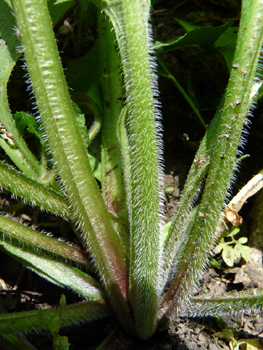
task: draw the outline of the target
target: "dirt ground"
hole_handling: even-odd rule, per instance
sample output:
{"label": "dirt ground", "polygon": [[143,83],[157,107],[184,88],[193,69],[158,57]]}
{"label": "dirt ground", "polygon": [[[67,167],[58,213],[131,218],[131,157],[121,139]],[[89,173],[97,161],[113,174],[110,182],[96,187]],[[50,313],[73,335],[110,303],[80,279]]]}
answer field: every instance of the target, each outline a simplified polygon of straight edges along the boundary
{"label": "dirt ground", "polygon": [[[183,350],[208,349],[212,350],[229,349],[228,342],[224,339],[218,338],[215,334],[221,331],[220,326],[224,323],[224,328],[233,329],[236,339],[257,339],[261,345],[258,349],[263,349],[263,318],[261,313],[248,311],[233,315],[226,315],[218,319],[212,317],[196,318],[176,318],[171,324],[167,330],[158,332],[147,342],[134,342],[129,349],[142,350]],[[67,303],[72,303],[82,300],[78,296],[53,285],[25,268],[20,264],[2,252],[0,258],[0,312],[9,312],[49,308],[58,305],[61,294],[65,292]],[[223,268],[216,268],[210,267],[204,275],[197,293],[201,295],[205,291],[207,296],[215,297],[229,291],[241,290],[249,288],[263,287],[262,251],[258,260],[258,253],[253,253],[252,262],[247,263],[240,261],[231,269],[224,264],[220,255],[215,257]],[[95,350],[117,324],[115,319],[107,319],[93,323],[71,327],[62,330],[60,335],[66,335],[69,339],[71,350]],[[180,193],[179,176],[171,172],[165,176],[167,185],[174,188],[172,193],[166,197],[167,219],[169,220],[175,211]],[[25,336],[21,334],[22,339],[32,345],[32,349],[43,350],[52,349],[52,337],[48,331],[40,331],[31,333]],[[25,214],[20,214],[25,220],[32,221],[34,216],[34,209],[30,207],[32,214],[28,209]],[[7,350],[12,350],[11,345],[0,338],[0,349]],[[125,336],[115,348],[121,350],[126,343]],[[47,216],[44,221],[52,219]],[[9,199],[2,199],[6,203]]]}

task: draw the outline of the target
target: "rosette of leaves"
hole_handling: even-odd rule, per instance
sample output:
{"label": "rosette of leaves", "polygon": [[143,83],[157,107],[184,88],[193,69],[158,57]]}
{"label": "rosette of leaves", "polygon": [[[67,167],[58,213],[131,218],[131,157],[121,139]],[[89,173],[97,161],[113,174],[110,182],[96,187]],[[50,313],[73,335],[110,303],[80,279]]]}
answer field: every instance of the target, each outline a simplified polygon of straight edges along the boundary
{"label": "rosette of leaves", "polygon": [[[0,215],[1,249],[46,279],[63,287],[70,288],[85,298],[85,302],[67,306],[63,300],[59,309],[35,311],[0,315],[0,334],[12,334],[50,327],[52,316],[59,326],[102,318],[114,313],[121,328],[128,334],[147,340],[159,328],[163,327],[175,316],[211,315],[249,308],[259,308],[263,300],[263,291],[259,288],[256,295],[248,291],[209,300],[193,297],[216,242],[228,187],[236,164],[235,160],[243,126],[261,83],[257,71],[263,36],[263,6],[261,1],[243,1],[241,21],[229,83],[221,104],[204,137],[191,168],[180,202],[179,208],[167,234],[162,234],[163,186],[162,132],[159,108],[156,69],[149,18],[151,5],[149,0],[125,0],[91,1],[97,6],[99,40],[92,49],[98,68],[85,67],[92,82],[86,94],[91,98],[94,112],[101,116],[101,188],[97,184],[89,158],[91,129],[89,133],[78,118],[69,94],[57,48],[46,0],[6,0],[1,3],[1,12],[7,25],[1,25],[1,121],[7,136],[13,140],[12,144],[1,138],[1,145],[16,167],[0,161],[0,185],[22,199],[69,221],[75,226],[84,249],[80,249],[13,221],[7,217]],[[37,160],[21,136],[21,128],[11,115],[7,98],[7,82],[13,67],[22,52],[28,74],[28,82],[36,100],[36,113],[42,158]],[[202,183],[203,191],[198,206],[194,206]],[[11,10],[16,20],[16,36],[12,35],[13,21]],[[112,343],[119,333],[114,331],[108,341]],[[92,267],[88,262],[87,256],[92,257]],[[19,52],[14,51],[19,45]]]}

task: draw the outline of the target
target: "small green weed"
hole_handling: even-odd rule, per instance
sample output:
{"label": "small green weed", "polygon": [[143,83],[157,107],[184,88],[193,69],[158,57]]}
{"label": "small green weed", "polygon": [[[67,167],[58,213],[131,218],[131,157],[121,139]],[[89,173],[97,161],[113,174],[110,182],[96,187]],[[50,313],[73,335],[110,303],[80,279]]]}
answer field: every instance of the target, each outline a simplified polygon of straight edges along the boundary
{"label": "small green weed", "polygon": [[238,234],[240,230],[240,228],[232,226],[230,231],[224,231],[219,240],[217,245],[214,250],[215,255],[222,252],[222,257],[224,261],[229,267],[233,267],[235,261],[242,257],[245,261],[249,261],[251,257],[252,250],[253,249],[245,245],[248,241],[247,237],[241,237],[236,240],[234,236]]}

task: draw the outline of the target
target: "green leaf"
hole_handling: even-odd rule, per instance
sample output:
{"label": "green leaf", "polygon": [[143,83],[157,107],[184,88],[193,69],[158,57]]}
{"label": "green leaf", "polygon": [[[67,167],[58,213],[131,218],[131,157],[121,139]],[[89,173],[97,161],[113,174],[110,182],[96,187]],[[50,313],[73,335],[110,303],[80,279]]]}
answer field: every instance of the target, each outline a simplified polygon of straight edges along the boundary
{"label": "green leaf", "polygon": [[[130,215],[131,214],[132,202],[131,193],[132,195],[131,184],[131,180],[130,163],[131,159],[130,158],[130,154],[128,136],[126,125],[127,113],[127,108],[125,107],[124,106],[119,116],[118,122],[117,125],[117,135],[119,142],[121,146],[122,160],[122,167],[124,174],[125,188],[127,200],[127,206],[129,215]],[[131,217],[129,216],[129,220],[131,221]]]}
{"label": "green leaf", "polygon": [[[74,93],[71,97],[74,102],[73,103],[74,108],[76,114],[85,114],[85,118],[81,122],[79,126],[86,124],[86,120],[85,119],[89,118],[92,113],[94,120],[89,130],[88,134],[89,138],[89,142],[91,142],[99,132],[101,125],[101,115],[102,113],[100,104],[100,96],[98,96],[98,91],[96,87],[92,86],[90,90],[86,93]],[[98,103],[94,101],[99,101]],[[104,117],[105,120],[105,115]],[[105,110],[104,113],[105,114]]]}
{"label": "green leaf", "polygon": [[88,148],[89,140],[88,129],[87,131],[85,115],[83,114],[82,113],[79,107],[76,103],[72,101],[75,113],[75,116],[77,124],[78,125],[80,134],[85,148]]}
{"label": "green leaf", "polygon": [[247,347],[244,347],[241,345],[241,349],[244,350],[261,350],[262,348],[262,341],[261,343],[260,339],[240,339],[238,342],[238,344],[244,344]]}
{"label": "green leaf", "polygon": [[244,246],[238,243],[233,247],[233,249],[236,255],[236,258],[240,258],[241,256],[241,251]]}
{"label": "green leaf", "polygon": [[27,346],[25,343],[18,339],[15,335],[11,334],[1,334],[1,338],[2,337],[8,341],[13,345],[19,350],[32,350],[32,347]]}
{"label": "green leaf", "polygon": [[22,198],[26,202],[28,202],[54,214],[62,217],[68,220],[72,217],[71,210],[67,198],[58,192],[47,186],[27,177],[12,167],[3,162],[0,161],[0,186],[7,190],[8,190],[18,197]]}
{"label": "green leaf", "polygon": [[34,252],[38,251],[40,255],[56,256],[58,259],[62,259],[73,262],[80,268],[92,270],[90,264],[87,263],[88,258],[86,253],[82,250],[47,235],[42,232],[39,232],[28,227],[3,216],[0,216],[0,231],[2,232],[1,239],[3,241],[12,242],[13,245],[21,248],[28,249]]}
{"label": "green leaf", "polygon": [[248,239],[247,237],[240,237],[238,241],[240,244],[244,244],[247,243]]}
{"label": "green leaf", "polygon": [[88,150],[88,156],[90,164],[91,167],[94,175],[98,181],[101,181],[101,164],[99,160],[92,154],[91,155],[90,150]]}
{"label": "green leaf", "polygon": [[221,26],[215,27],[211,27],[209,26],[196,29],[191,31],[178,39],[168,43],[164,43],[156,41],[154,44],[154,49],[156,50],[156,54],[158,55],[164,52],[172,51],[172,50],[185,48],[195,46],[206,45],[210,45],[214,43],[220,36],[228,28],[233,25],[234,21],[230,19],[230,21]]}
{"label": "green leaf", "polygon": [[[92,127],[89,129],[92,129],[88,132],[86,124],[86,120],[85,116],[82,112],[78,104],[73,101],[73,106],[75,111],[75,115],[76,119],[84,146],[88,149],[88,156],[89,160],[93,173],[97,180],[101,181],[101,162],[93,155],[92,150],[89,146],[89,143],[99,130],[101,121],[99,114],[100,113],[99,109],[95,103],[88,95],[84,94],[75,94],[74,97],[75,99],[79,100],[80,96],[82,99],[82,104],[84,103],[90,107],[92,104],[94,111],[94,118],[95,120]],[[96,130],[93,130],[95,125]]]}
{"label": "green leaf", "polygon": [[223,315],[227,313],[232,313],[236,311],[248,310],[259,309],[262,307],[263,299],[263,288],[258,288],[256,289],[252,289],[241,291],[242,292],[225,293],[221,296],[217,298],[204,298],[206,297],[198,298],[191,298],[191,303],[188,309],[184,314],[185,315],[197,316],[200,317],[206,315]]}
{"label": "green leaf", "polygon": [[181,20],[177,18],[174,18],[174,20],[178,22],[186,31],[187,32],[189,32],[196,29],[203,28],[199,25],[197,25],[193,23],[187,21]]}
{"label": "green leaf", "polygon": [[4,126],[7,132],[11,133],[16,145],[19,150],[9,147],[9,145],[1,141],[0,147],[3,147],[5,151],[16,165],[21,170],[29,177],[35,178],[41,171],[40,165],[29,150],[17,129],[10,110],[7,94],[7,84],[12,70],[21,54],[17,52],[16,47],[20,45],[20,42],[14,34],[15,21],[10,6],[10,1],[0,1],[0,58],[1,56],[0,65],[0,84],[1,88],[0,95],[0,121]]}
{"label": "green leaf", "polygon": [[[61,311],[58,309],[53,308],[51,309],[45,309],[26,312],[20,312],[4,314],[0,314],[0,334],[7,334],[26,332],[34,330],[48,329],[50,324],[50,317],[57,317]],[[63,312],[61,313],[62,325],[63,326],[87,322],[104,318],[107,316],[111,315],[112,311],[106,303],[102,301],[83,301],[85,302],[76,303],[71,305],[67,305],[63,308]]]}
{"label": "green leaf", "polygon": [[162,245],[164,245],[165,244],[168,237],[169,232],[171,227],[173,223],[173,221],[171,221],[167,223],[163,226],[161,233],[160,240]]}
{"label": "green leaf", "polygon": [[63,308],[66,304],[66,298],[64,294],[62,294],[60,301],[60,313],[63,309]]}
{"label": "green leaf", "polygon": [[234,265],[234,262],[238,256],[238,252],[230,246],[228,245],[226,245],[223,250],[222,255],[222,257],[226,264],[231,267]]}
{"label": "green leaf", "polygon": [[66,304],[66,299],[64,293],[61,297],[60,302],[59,314],[50,314],[50,320],[48,323],[48,328],[53,336],[53,349],[56,350],[68,350],[70,345],[66,336],[63,337],[59,335],[59,330],[62,324],[62,316],[64,308]]}
{"label": "green leaf", "polygon": [[[125,300],[127,296],[128,271],[127,266],[128,262],[126,248],[122,244],[120,237],[112,225],[110,216],[91,168],[85,148],[80,135],[79,129],[75,121],[75,115],[57,46],[48,10],[46,0],[34,1],[12,0],[13,10],[21,36],[22,43],[25,47],[24,55],[35,96],[41,120],[50,150],[56,163],[56,168],[62,181],[75,215],[75,220],[79,226],[84,244],[89,249],[116,313],[128,329],[132,327],[127,304]],[[58,274],[54,279],[58,278],[62,283],[62,265],[61,271],[55,270]],[[41,263],[32,257],[32,265],[38,263],[38,267],[41,273]],[[74,283],[74,273],[71,269],[72,280],[67,282]],[[51,271],[52,266],[49,264],[50,271],[42,273],[47,276]],[[28,10],[30,6],[30,22],[28,18]],[[80,283],[78,288],[82,288]]]}
{"label": "green leaf", "polygon": [[20,261],[26,266],[53,283],[60,286],[70,288],[77,293],[89,299],[98,300],[104,299],[104,294],[96,281],[87,275],[85,273],[63,261],[56,260],[53,258],[38,253],[38,251],[34,252],[25,247],[21,248],[4,241],[0,241],[1,248],[10,255]]}
{"label": "green leaf", "polygon": [[110,18],[115,30],[121,56],[127,103],[127,123],[129,148],[132,155],[130,165],[130,185],[127,190],[131,189],[131,193],[127,195],[128,201],[131,197],[130,264],[129,296],[134,311],[136,328],[140,338],[147,339],[155,332],[157,318],[159,287],[159,267],[160,245],[159,241],[160,219],[160,214],[162,210],[159,205],[162,200],[162,184],[158,182],[162,178],[161,155],[161,144],[159,120],[158,106],[155,102],[153,91],[157,91],[156,80],[153,74],[153,59],[150,55],[151,47],[149,40],[149,27],[148,23],[150,7],[150,1],[131,0],[124,0],[115,2],[106,1],[104,10]]}
{"label": "green leaf", "polygon": [[[116,131],[118,122],[124,103],[123,97],[125,92],[122,71],[120,63],[120,55],[117,46],[116,37],[115,33],[112,29],[112,25],[110,21],[105,20],[105,13],[100,13],[98,17],[99,21],[98,29],[100,44],[100,72],[102,79],[101,87],[103,110],[103,121],[101,131],[101,161],[102,169],[101,186],[102,194],[109,210],[114,213],[124,221],[127,226],[128,222],[128,217],[125,185],[123,177],[122,158],[121,149],[122,145],[119,143]],[[125,239],[124,245],[128,246],[128,229],[120,235]]]}
{"label": "green leaf", "polygon": [[[166,311],[165,318],[178,313],[193,290],[197,280],[207,263],[207,253],[212,247],[218,227],[222,224],[221,214],[232,173],[236,167],[236,156],[245,119],[254,101],[254,97],[260,84],[258,82],[257,68],[259,64],[263,38],[262,16],[263,9],[261,1],[243,1],[242,8],[242,14],[237,43],[237,48],[234,59],[237,63],[232,69],[226,93],[223,98],[224,106],[218,112],[219,122],[213,137],[215,142],[212,149],[206,144],[210,159],[210,164],[207,177],[198,211],[198,215],[194,218],[195,222],[188,234],[188,243],[180,242],[179,255],[184,258],[179,260],[173,281],[166,295],[166,299],[162,305],[171,311]],[[227,248],[225,257],[233,262],[235,253]],[[245,77],[244,72],[248,72]],[[203,142],[200,147],[203,147]]]}
{"label": "green leaf", "polygon": [[229,236],[234,236],[239,233],[240,229],[240,228],[232,226],[231,230],[228,235]]}
{"label": "green leaf", "polygon": [[234,339],[234,334],[233,330],[227,329],[223,329],[222,332],[215,333],[214,335],[218,337],[227,339],[229,341],[232,339]]}
{"label": "green leaf", "polygon": [[16,125],[21,135],[25,134],[24,133],[24,130],[25,128],[30,132],[32,133],[40,139],[40,136],[38,130],[38,125],[35,119],[31,114],[23,112],[16,112],[14,116],[14,120],[16,121]]}
{"label": "green leaf", "polygon": [[248,262],[251,258],[252,252],[252,248],[247,246],[242,246],[242,249],[239,251],[241,251],[241,255],[244,260]]}
{"label": "green leaf", "polygon": [[226,245],[226,243],[219,243],[214,249],[214,253],[217,254],[221,252],[224,248]]}
{"label": "green leaf", "polygon": [[54,350],[69,350],[70,343],[68,342],[68,338],[65,336],[59,336],[57,342],[57,348],[54,347]]}
{"label": "green leaf", "polygon": [[[66,74],[68,78],[69,85],[74,91],[74,93],[81,92],[87,93],[90,90],[94,91],[99,85],[100,68],[98,63],[99,61],[99,43],[100,42],[96,41],[91,50],[85,55],[79,59],[71,60],[68,62]],[[97,98],[94,98],[94,92],[92,98],[100,106],[100,101],[99,94],[96,92]]]}
{"label": "green leaf", "polygon": [[53,22],[55,22],[59,20],[64,15],[66,11],[74,2],[74,0],[49,0],[47,1],[48,5],[48,8]]}
{"label": "green leaf", "polygon": [[218,316],[215,316],[216,322],[218,326],[221,330],[225,329],[227,325],[226,324],[224,320],[223,321],[222,317]]}
{"label": "green leaf", "polygon": [[231,70],[235,49],[237,37],[237,27],[230,27],[223,33],[221,35],[215,43],[215,46],[218,50],[223,56],[226,62],[229,71]]}

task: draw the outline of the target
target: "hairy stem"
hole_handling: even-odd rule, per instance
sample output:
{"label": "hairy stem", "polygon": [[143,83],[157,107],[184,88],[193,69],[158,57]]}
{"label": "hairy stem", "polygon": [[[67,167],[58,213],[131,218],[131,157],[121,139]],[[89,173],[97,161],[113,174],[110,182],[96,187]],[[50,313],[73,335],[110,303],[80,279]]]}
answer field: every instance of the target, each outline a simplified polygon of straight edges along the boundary
{"label": "hairy stem", "polygon": [[33,205],[39,206],[42,210],[45,210],[69,220],[72,215],[70,206],[65,196],[64,196],[50,188],[43,185],[27,177],[10,166],[5,163],[0,162],[0,186],[11,192],[25,201],[30,203]]}
{"label": "hairy stem", "polygon": [[106,205],[109,211],[125,218],[127,223],[127,211],[125,191],[123,183],[121,151],[117,136],[117,122],[124,104],[122,97],[124,93],[123,84],[123,80],[121,74],[120,56],[117,50],[117,46],[115,34],[112,30],[112,25],[103,13],[99,12],[98,18],[100,43],[100,66],[102,83],[103,109],[102,142],[102,193],[104,197]]}
{"label": "hairy stem", "polygon": [[137,332],[141,338],[147,339],[155,331],[158,305],[159,289],[158,275],[159,267],[159,243],[160,221],[159,209],[160,196],[159,192],[162,181],[159,159],[161,149],[159,115],[155,98],[157,93],[156,80],[154,73],[155,63],[152,56],[151,43],[151,33],[148,22],[149,18],[150,2],[141,0],[106,1],[105,10],[113,23],[120,50],[126,91],[127,105],[127,118],[130,161],[130,185],[131,193],[127,198],[131,198],[130,217],[131,221],[130,266],[130,298],[134,309]]}
{"label": "hairy stem", "polygon": [[[14,329],[20,333],[35,330],[49,329],[52,318],[58,316],[60,309],[48,309],[44,310],[39,310],[16,313],[0,314],[0,333],[13,333]],[[61,316],[62,320],[62,325],[66,326],[73,323],[82,323],[103,318],[111,314],[111,311],[109,307],[102,299],[98,301],[90,301],[78,303],[71,305],[67,305],[63,307],[63,312]]]}
{"label": "hairy stem", "polygon": [[121,322],[126,329],[130,327],[128,308],[125,302],[127,295],[128,281],[126,251],[117,232],[113,228],[110,217],[91,169],[84,144],[82,141],[79,129],[76,123],[74,111],[70,98],[58,52],[51,23],[46,0],[12,0],[13,8],[24,48],[26,62],[44,129],[47,135],[47,139],[64,186],[67,193],[75,214],[75,220],[79,225],[102,278],[113,306]]}
{"label": "hairy stem", "polygon": [[210,155],[210,166],[203,195],[194,224],[188,233],[188,241],[187,245],[182,244],[178,252],[179,259],[176,274],[164,299],[163,306],[166,311],[165,318],[178,313],[184,303],[194,291],[200,274],[206,265],[208,254],[213,246],[217,234],[216,229],[231,177],[236,165],[235,159],[244,123],[254,100],[254,96],[260,85],[256,75],[263,39],[263,5],[260,0],[254,1],[244,0],[242,6],[242,13],[236,49],[228,87],[226,93],[223,107],[219,112],[220,121],[215,136],[214,148]]}

